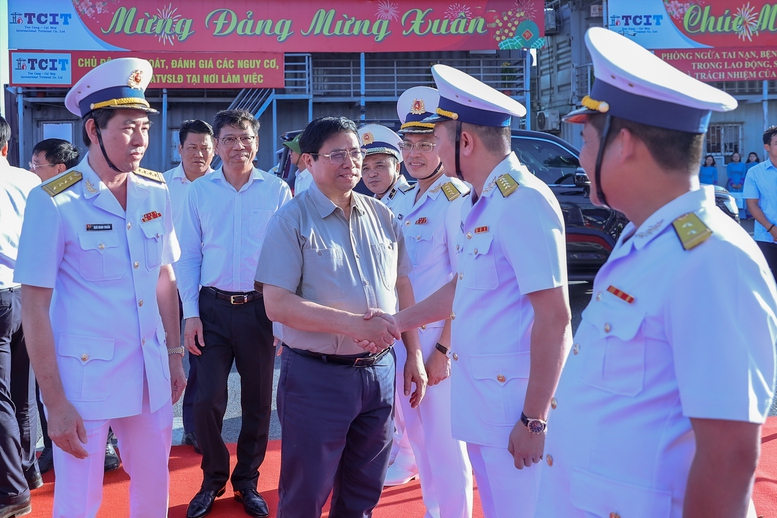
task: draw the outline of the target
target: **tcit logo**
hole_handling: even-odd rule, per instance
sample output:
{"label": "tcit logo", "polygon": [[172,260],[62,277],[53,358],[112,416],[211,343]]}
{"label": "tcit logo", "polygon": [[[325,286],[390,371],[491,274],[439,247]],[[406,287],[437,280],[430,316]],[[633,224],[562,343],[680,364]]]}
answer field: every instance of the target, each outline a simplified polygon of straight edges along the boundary
{"label": "tcit logo", "polygon": [[69,25],[70,19],[73,17],[71,13],[44,13],[25,12],[27,13],[14,12],[9,15],[9,23],[12,25],[43,25],[48,26]]}
{"label": "tcit logo", "polygon": [[69,67],[69,58],[17,58],[14,62],[14,69],[21,71],[67,71]]}

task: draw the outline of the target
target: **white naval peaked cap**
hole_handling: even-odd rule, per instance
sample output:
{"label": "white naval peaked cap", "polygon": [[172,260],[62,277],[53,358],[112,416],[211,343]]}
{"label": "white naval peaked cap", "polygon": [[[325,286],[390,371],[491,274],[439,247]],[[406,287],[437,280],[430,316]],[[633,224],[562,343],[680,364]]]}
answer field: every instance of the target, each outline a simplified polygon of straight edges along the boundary
{"label": "white naval peaked cap", "polygon": [[438,64],[431,67],[432,72],[440,97],[439,105],[434,116],[427,118],[424,122],[438,122],[448,120],[455,120],[483,126],[502,127],[510,126],[512,117],[523,117],[526,113],[526,109],[522,104],[471,76],[455,68],[445,65]]}
{"label": "white naval peaked cap", "polygon": [[120,109],[137,109],[152,113],[159,113],[152,108],[146,99],[144,93],[153,75],[153,68],[147,60],[138,58],[118,58],[103,63],[90,71],[79,80],[69,91],[65,99],[65,106],[72,113],[80,117],[84,117],[92,111],[99,108]]}
{"label": "white naval peaked cap", "polygon": [[712,111],[723,112],[735,109],[738,103],[731,95],[695,79],[673,67],[633,41],[611,30],[595,27],[586,31],[585,42],[591,55],[594,69],[595,82],[590,95],[582,100],[583,108],[571,112],[563,118],[566,122],[583,123],[589,114],[607,113],[615,117],[656,127],[698,134],[706,132]]}
{"label": "white naval peaked cap", "polygon": [[434,115],[439,103],[440,96],[438,91],[433,88],[425,86],[417,86],[409,89],[402,93],[397,103],[397,111],[399,119],[401,123],[401,127],[398,133],[402,135],[406,133],[432,133],[434,129],[434,123],[426,122],[422,122],[427,118]]}
{"label": "white naval peaked cap", "polygon": [[382,125],[376,124],[368,124],[358,129],[360,143],[367,156],[374,154],[388,154],[395,157],[400,162],[402,162],[402,154],[400,150],[399,145],[402,139],[399,135],[390,129]]}

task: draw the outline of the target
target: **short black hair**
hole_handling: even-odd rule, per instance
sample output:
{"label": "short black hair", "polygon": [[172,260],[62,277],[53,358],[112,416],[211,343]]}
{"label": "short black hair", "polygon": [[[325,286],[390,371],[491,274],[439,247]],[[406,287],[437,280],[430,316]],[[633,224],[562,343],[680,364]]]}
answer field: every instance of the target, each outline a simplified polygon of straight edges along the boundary
{"label": "short black hair", "polygon": [[9,124],[4,117],[0,116],[0,149],[4,148],[9,142],[11,138],[11,128]]}
{"label": "short black hair", "polygon": [[32,154],[34,155],[42,151],[47,161],[52,164],[64,164],[68,170],[78,164],[80,156],[78,149],[65,139],[49,138],[39,142],[33,147]]}
{"label": "short black hair", "polygon": [[94,120],[98,128],[105,129],[110,121],[118,112],[117,110],[109,108],[100,108],[90,112],[83,118],[83,124],[82,138],[84,143],[87,147],[91,145],[91,141],[86,127],[86,123],[90,118]]}
{"label": "short black hair", "polygon": [[716,161],[713,155],[706,155],[704,158],[703,165],[706,165],[706,162],[707,158],[711,158],[712,160],[712,166],[716,166]]}
{"label": "short black hair", "polygon": [[182,123],[179,132],[179,144],[183,145],[189,133],[196,134],[203,134],[211,136],[209,137],[214,137],[214,131],[210,124],[205,121],[197,119],[192,120],[187,120]]}
{"label": "short black hair", "polygon": [[318,158],[316,155],[327,140],[335,134],[343,132],[350,132],[355,134],[358,141],[358,132],[356,124],[351,120],[343,116],[328,116],[315,119],[309,123],[303,132],[299,140],[301,152],[314,155],[314,161]]}
{"label": "short black hair", "polygon": [[237,110],[223,110],[218,112],[214,118],[213,129],[215,137],[218,137],[222,128],[228,126],[235,128],[248,129],[249,127],[254,130],[254,134],[258,136],[260,127],[260,123],[251,113],[246,110],[239,109]]}
{"label": "short black hair", "polygon": [[[704,133],[698,134],[656,127],[612,116],[611,128],[608,136],[607,143],[615,139],[621,130],[625,129],[645,144],[652,157],[658,165],[667,170],[680,170],[697,172],[703,151]],[[588,121],[596,130],[600,138],[604,129],[606,115],[598,113],[588,116]]]}
{"label": "short black hair", "polygon": [[[777,135],[777,126],[770,126],[763,134],[763,141],[764,145],[771,145],[772,136]],[[1,140],[0,140],[1,143],[3,141]]]}

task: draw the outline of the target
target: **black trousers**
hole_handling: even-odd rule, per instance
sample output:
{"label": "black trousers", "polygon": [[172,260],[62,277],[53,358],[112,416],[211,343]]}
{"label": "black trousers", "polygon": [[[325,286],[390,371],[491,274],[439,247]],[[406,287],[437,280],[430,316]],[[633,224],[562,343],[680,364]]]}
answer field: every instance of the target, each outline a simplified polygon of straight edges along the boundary
{"label": "black trousers", "polygon": [[35,396],[35,381],[26,348],[21,323],[21,296],[20,287],[0,291],[0,504],[16,503],[27,498],[29,491],[26,477],[34,478],[37,473],[37,468],[35,447],[37,440],[37,408]]}
{"label": "black trousers", "polygon": [[771,243],[759,241],[755,241],[762,252],[771,270],[776,281],[777,279],[777,243]]}
{"label": "black trousers", "polygon": [[[194,406],[195,433],[203,456],[201,465],[204,476],[202,489],[215,491],[225,486],[229,478],[234,490],[256,489],[259,475],[258,469],[264,460],[269,436],[274,359],[272,324],[266,315],[263,298],[239,305],[233,305],[228,301],[217,299],[211,291],[204,288],[200,292],[199,305],[205,344],[199,357],[191,356],[197,364],[197,394]],[[228,450],[221,436],[228,395],[228,377],[234,360],[241,380],[242,425],[237,444],[237,463],[230,477]]]}

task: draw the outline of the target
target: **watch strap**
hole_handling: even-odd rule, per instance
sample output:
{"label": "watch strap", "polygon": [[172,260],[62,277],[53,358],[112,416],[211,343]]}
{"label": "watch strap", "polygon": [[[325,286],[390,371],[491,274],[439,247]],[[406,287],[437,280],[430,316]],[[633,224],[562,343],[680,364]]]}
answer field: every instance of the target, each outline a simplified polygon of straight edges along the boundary
{"label": "watch strap", "polygon": [[438,342],[435,346],[436,349],[447,357],[448,356],[449,356],[450,349],[444,346]]}
{"label": "watch strap", "polygon": [[179,347],[167,348],[167,353],[168,355],[179,354],[183,356],[185,352],[185,348],[182,346],[177,346]]}
{"label": "watch strap", "polygon": [[531,433],[536,434],[540,434],[546,431],[547,427],[547,422],[541,419],[536,418],[530,419],[522,411],[520,419],[522,423]]}

